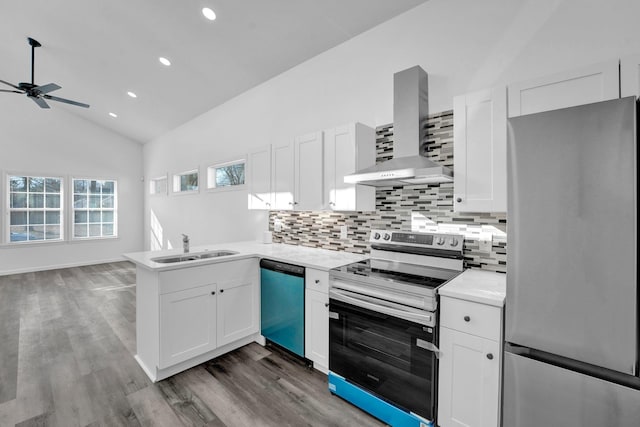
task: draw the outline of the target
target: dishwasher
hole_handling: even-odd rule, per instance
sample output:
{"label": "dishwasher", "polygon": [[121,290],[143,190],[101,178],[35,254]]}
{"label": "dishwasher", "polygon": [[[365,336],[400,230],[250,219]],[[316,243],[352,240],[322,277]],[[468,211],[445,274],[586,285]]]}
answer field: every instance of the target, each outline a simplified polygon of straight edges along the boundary
{"label": "dishwasher", "polygon": [[304,300],[305,288],[304,277],[305,271],[304,267],[294,265],[271,260],[263,259],[260,263],[261,285],[261,333],[267,340],[280,346],[304,358]]}

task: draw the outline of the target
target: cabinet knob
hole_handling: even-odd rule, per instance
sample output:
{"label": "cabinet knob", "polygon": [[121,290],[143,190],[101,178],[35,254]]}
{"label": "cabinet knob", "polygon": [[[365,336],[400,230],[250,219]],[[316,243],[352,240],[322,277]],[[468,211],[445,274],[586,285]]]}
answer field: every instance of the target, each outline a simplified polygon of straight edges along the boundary
{"label": "cabinet knob", "polygon": [[215,295],[215,293],[217,292],[213,291],[212,290],[211,295]]}
{"label": "cabinet knob", "polygon": [[315,279],[315,283],[318,284],[320,283],[320,280],[319,279]]}
{"label": "cabinet knob", "polygon": [[220,293],[223,293],[224,291],[224,289],[220,289]]}
{"label": "cabinet knob", "polygon": [[487,359],[492,360],[494,356],[493,355],[492,353],[489,353],[486,355]]}
{"label": "cabinet knob", "polygon": [[456,202],[461,203],[462,202],[462,198],[458,197],[456,200]]}
{"label": "cabinet knob", "polygon": [[470,316],[464,316],[464,318],[463,318],[465,322],[469,322],[470,320]]}
{"label": "cabinet knob", "polygon": [[325,307],[329,307],[329,303],[325,303],[325,305],[324,303]]}

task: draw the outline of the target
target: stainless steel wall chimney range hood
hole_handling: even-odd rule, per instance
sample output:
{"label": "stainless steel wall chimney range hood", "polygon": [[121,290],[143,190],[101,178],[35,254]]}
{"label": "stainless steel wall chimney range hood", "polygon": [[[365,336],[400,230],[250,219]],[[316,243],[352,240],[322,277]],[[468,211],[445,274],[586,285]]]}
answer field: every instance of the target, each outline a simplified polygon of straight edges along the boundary
{"label": "stainless steel wall chimney range hood", "polygon": [[432,183],[451,182],[453,174],[450,168],[438,164],[428,159],[420,154],[421,142],[425,140],[427,135],[426,125],[428,113],[428,75],[419,65],[394,74],[394,131],[393,158],[365,169],[360,170],[353,174],[345,176],[344,182],[378,187]]}

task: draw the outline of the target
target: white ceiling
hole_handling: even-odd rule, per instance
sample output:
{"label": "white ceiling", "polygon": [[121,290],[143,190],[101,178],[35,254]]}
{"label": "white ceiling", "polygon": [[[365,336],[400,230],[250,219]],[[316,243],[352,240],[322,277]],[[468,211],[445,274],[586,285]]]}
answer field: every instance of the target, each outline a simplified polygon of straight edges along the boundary
{"label": "white ceiling", "polygon": [[[136,141],[144,143],[223,103],[233,97],[427,0],[121,0],[100,1],[82,0],[52,1],[48,0],[3,0],[0,9],[0,79],[14,83],[30,81],[30,48],[26,37],[31,37],[43,44],[36,50],[35,83],[40,85],[55,82],[63,88],[50,94],[91,104],[89,110],[49,101],[52,108],[63,108]],[[211,7],[219,17],[214,21],[207,21],[199,11],[206,6]],[[15,97],[15,102],[27,102],[39,107],[24,95],[0,93],[4,97]],[[160,65],[158,56],[165,56],[172,61],[171,67]],[[138,99],[129,98],[127,91],[136,92]],[[108,112],[118,113],[118,118],[109,117]]]}

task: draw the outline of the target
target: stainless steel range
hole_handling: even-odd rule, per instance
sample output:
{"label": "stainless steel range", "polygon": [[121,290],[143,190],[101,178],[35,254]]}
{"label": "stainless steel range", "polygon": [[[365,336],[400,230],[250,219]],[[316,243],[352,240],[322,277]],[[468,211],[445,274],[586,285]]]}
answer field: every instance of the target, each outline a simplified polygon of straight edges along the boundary
{"label": "stainless steel range", "polygon": [[421,233],[377,230],[371,230],[371,259],[347,265],[330,271],[330,285],[329,390],[395,427],[413,426],[418,427],[434,425],[437,383],[436,379],[438,350],[437,345],[437,289],[463,271],[463,236],[455,234]]}

